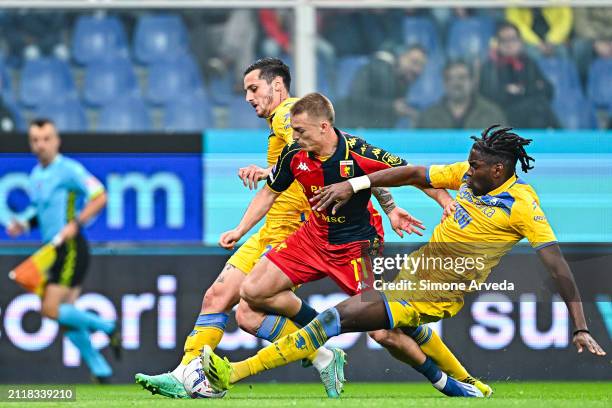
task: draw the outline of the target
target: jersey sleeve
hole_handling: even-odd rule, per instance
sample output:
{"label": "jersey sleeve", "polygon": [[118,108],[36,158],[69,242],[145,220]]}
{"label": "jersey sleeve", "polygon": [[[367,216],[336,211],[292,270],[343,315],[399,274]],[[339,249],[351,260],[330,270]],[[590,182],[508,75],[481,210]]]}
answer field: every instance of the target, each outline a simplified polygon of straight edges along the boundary
{"label": "jersey sleeve", "polygon": [[364,140],[357,137],[348,137],[347,139],[348,147],[353,155],[357,160],[362,170],[367,174],[393,167],[404,166],[408,164],[404,159],[381,148],[370,145]]}
{"label": "jersey sleeve", "polygon": [[267,179],[267,186],[275,192],[280,193],[286,190],[294,182],[294,175],[290,165],[294,155],[301,149],[295,144],[291,145],[286,145],[280,155],[276,163],[273,167]]}
{"label": "jersey sleeve", "polygon": [[89,200],[94,199],[105,191],[104,185],[81,164],[75,161],[72,161],[68,169],[69,173],[69,177],[73,188],[77,189],[79,191]]}
{"label": "jersey sleeve", "polygon": [[528,199],[524,199],[517,202],[512,209],[511,220],[511,224],[522,236],[526,238],[534,249],[540,249],[549,245],[556,243],[557,239],[542,209],[539,204],[539,200],[535,197],[531,197]]}
{"label": "jersey sleeve", "polygon": [[431,165],[427,170],[426,177],[427,175],[427,180],[432,187],[437,188],[444,188],[454,190],[458,190],[463,181],[464,176],[469,168],[469,163],[465,161],[447,165]]}

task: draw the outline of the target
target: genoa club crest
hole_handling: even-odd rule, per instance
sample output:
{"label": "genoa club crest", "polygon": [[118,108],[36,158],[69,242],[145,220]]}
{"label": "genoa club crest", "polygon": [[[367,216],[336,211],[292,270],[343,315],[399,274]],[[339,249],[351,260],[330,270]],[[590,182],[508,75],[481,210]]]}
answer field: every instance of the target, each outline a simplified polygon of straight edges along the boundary
{"label": "genoa club crest", "polygon": [[348,178],[350,178],[354,176],[354,167],[353,160],[341,160],[340,163],[340,173],[341,177]]}

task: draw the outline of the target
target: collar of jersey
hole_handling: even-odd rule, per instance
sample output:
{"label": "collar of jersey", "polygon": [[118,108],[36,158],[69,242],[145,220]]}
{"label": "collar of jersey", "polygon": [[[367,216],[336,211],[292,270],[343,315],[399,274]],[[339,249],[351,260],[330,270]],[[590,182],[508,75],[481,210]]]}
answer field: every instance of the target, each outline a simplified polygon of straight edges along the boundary
{"label": "collar of jersey", "polygon": [[500,186],[494,190],[485,195],[490,196],[495,196],[507,190],[514,184],[518,181],[518,176],[517,178],[516,173]]}
{"label": "collar of jersey", "polygon": [[49,165],[45,167],[43,167],[39,162],[39,167],[42,171],[46,171],[60,162],[63,157],[63,155],[59,153],[58,153],[51,163],[49,163]]}
{"label": "collar of jersey", "polygon": [[[344,134],[338,129],[334,127],[334,132],[338,139],[338,144],[335,152],[324,161],[321,161],[323,167],[326,167],[340,156],[342,158],[339,160],[344,160],[348,159],[349,151],[348,142]],[[320,160],[312,153],[308,152],[307,154],[310,159]]]}

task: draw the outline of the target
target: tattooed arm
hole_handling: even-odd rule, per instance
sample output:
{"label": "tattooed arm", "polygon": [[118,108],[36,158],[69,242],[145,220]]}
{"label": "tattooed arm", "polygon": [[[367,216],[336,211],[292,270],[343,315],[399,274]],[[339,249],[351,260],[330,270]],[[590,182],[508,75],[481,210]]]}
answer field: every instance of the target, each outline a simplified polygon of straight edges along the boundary
{"label": "tattooed arm", "polygon": [[376,198],[383,210],[387,215],[394,231],[401,237],[403,237],[403,230],[409,234],[414,233],[421,235],[423,234],[418,229],[425,229],[421,221],[411,216],[408,212],[401,208],[396,206],[392,195],[389,189],[382,187],[372,188],[372,193]]}
{"label": "tattooed arm", "polygon": [[396,208],[393,196],[388,188],[380,187],[372,187],[372,193],[376,198],[385,213],[388,214]]}

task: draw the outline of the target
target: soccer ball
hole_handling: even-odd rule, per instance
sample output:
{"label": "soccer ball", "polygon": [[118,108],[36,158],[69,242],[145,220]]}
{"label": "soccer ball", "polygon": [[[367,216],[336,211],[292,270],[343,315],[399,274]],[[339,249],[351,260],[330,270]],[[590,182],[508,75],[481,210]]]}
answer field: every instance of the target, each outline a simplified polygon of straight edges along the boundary
{"label": "soccer ball", "polygon": [[221,398],[225,396],[227,391],[220,392],[216,392],[211,388],[209,383],[202,368],[201,362],[201,358],[195,358],[185,367],[183,384],[185,389],[190,396],[195,399],[198,398]]}

